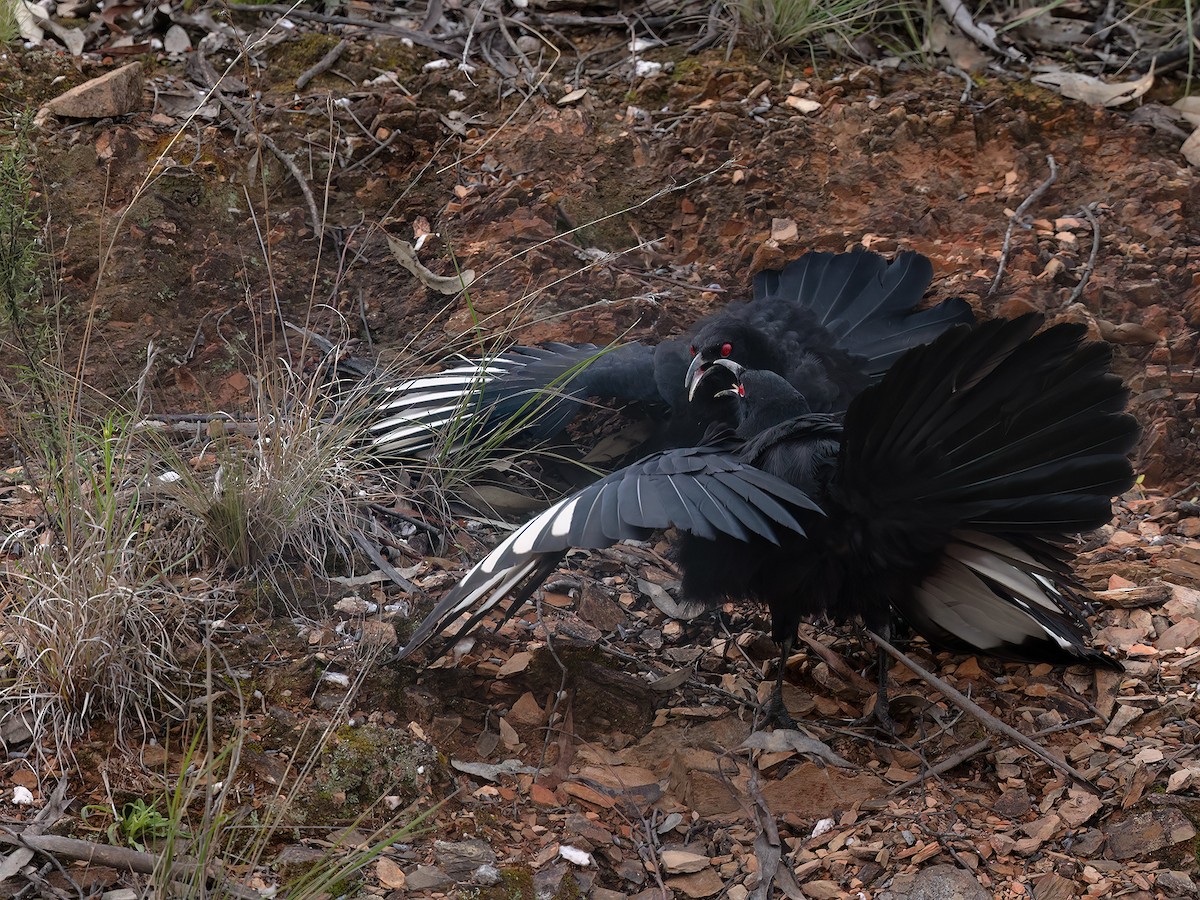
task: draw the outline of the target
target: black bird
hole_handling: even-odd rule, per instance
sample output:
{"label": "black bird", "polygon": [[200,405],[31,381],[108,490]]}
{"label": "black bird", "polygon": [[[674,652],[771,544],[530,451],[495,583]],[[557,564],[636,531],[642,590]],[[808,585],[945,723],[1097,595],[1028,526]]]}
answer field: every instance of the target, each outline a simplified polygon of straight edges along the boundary
{"label": "black bird", "polygon": [[548,344],[541,347],[516,347],[486,359],[468,359],[446,370],[383,388],[389,395],[378,406],[378,419],[369,426],[369,443],[380,456],[410,456],[428,450],[448,431],[457,439],[477,438],[518,418],[524,438],[535,441],[551,437],[573,419],[586,398],[607,398],[668,408],[670,424],[658,442],[660,446],[688,446],[699,442],[710,423],[733,415],[733,405],[696,392],[703,375],[714,359],[730,359],[750,368],[772,370],[787,379],[816,409],[844,410],[848,400],[879,377],[905,350],[930,341],[952,324],[974,321],[970,308],[962,299],[949,299],[928,310],[914,311],[933,277],[930,260],[915,252],[900,253],[892,263],[874,253],[857,251],[840,254],[812,252],[778,270],[757,273],[750,302],[732,305],[697,324],[690,339],[669,340],[652,347],[636,343],[605,350],[589,345]]}
{"label": "black bird", "polygon": [[953,328],[928,345],[908,351],[880,381],[852,400],[844,418],[810,411],[804,398],[776,373],[746,370],[726,359],[708,373],[738,405],[740,439],[652,455],[559,502],[517,530],[464,576],[417,629],[400,656],[407,656],[463,613],[469,628],[511,593],[510,616],[532,593],[571,547],[600,548],[672,525],[686,532],[677,551],[685,595],[691,603],[713,605],[728,599],[754,598],[769,606],[773,636],[787,657],[802,619],[855,620],[886,637],[898,618],[938,647],[1008,659],[1119,667],[1115,660],[1089,646],[1065,546],[1071,534],[1096,528],[1111,518],[1111,498],[1132,486],[1133,472],[1127,456],[1138,436],[1137,422],[1123,412],[1128,392],[1109,368],[1108,345],[1085,342],[1083,327],[1063,323],[1036,334],[1043,317],[1032,316]]}

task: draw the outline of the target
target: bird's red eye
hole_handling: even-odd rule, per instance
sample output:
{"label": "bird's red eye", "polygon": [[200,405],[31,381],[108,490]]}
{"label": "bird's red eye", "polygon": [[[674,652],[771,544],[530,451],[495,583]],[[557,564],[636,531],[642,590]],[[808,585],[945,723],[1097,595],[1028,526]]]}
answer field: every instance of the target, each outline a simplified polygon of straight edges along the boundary
{"label": "bird's red eye", "polygon": [[720,353],[722,357],[730,357],[733,348],[731,343],[727,342],[721,345],[720,349]]}
{"label": "bird's red eye", "polygon": [[738,396],[744,398],[746,393],[745,390],[744,385],[738,383],[737,390]]}
{"label": "bird's red eye", "polygon": [[696,355],[697,351],[695,345],[691,345],[689,349],[690,355],[694,357]]}

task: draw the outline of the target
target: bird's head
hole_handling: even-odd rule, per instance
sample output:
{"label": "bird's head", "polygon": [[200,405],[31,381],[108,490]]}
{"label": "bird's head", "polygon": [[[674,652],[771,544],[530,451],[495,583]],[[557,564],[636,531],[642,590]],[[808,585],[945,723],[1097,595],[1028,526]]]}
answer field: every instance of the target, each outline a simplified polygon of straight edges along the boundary
{"label": "bird's head", "polygon": [[692,360],[688,369],[685,383],[690,401],[695,401],[700,384],[704,382],[707,388],[713,384],[705,378],[716,361],[727,360],[748,368],[782,372],[784,361],[778,358],[778,351],[763,331],[742,322],[719,319],[708,324],[697,333],[690,347]]}
{"label": "bird's head", "polygon": [[704,395],[717,399],[731,398],[735,403],[740,432],[750,435],[792,418],[810,413],[811,409],[805,398],[784,378],[774,372],[747,368],[728,357],[715,360],[699,377]]}

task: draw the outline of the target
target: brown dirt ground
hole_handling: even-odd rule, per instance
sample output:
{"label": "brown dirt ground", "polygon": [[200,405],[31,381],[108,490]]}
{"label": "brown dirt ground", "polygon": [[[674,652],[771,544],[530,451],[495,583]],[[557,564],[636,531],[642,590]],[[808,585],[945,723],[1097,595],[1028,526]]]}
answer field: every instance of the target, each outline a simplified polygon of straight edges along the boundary
{"label": "brown dirt ground", "polygon": [[[301,195],[281,166],[224,116],[187,128],[169,103],[117,121],[51,122],[38,135],[39,177],[77,335],[86,309],[97,311],[87,378],[100,392],[121,397],[140,373],[150,340],[164,348],[150,388],[159,412],[245,407],[258,326],[277,303],[288,318],[354,341],[359,354],[407,358],[461,343],[472,313],[424,289],[392,260],[377,224],[406,239],[425,223],[441,236],[422,255],[434,271],[476,270],[472,307],[521,341],[661,339],[748,289],[751,273],[814,249],[918,249],[935,261],[934,299],[963,295],[985,316],[1040,309],[1113,340],[1146,434],[1137,464],[1145,485],[1119,508],[1117,527],[1089,543],[1084,576],[1095,587],[1177,582],[1175,611],[1106,609],[1098,625],[1142,630],[1116,637],[1143,646],[1195,611],[1195,515],[1168,496],[1196,477],[1200,260],[1200,182],[1178,154],[1178,140],[1132,122],[1128,111],[1096,110],[1015,81],[981,76],[966,103],[957,76],[853,69],[817,76],[744,57],[657,51],[675,70],[644,81],[594,77],[583,100],[560,107],[561,78],[525,102],[488,72],[422,71],[434,54],[383,41],[356,41],[337,68],[357,84],[387,69],[406,87],[351,88],[340,74],[326,74],[298,96],[290,80],[325,51],[295,41],[272,48],[261,71],[257,124],[301,163],[327,212],[326,241],[316,242]],[[1104,809],[1089,810],[1087,798],[1028,757],[995,747],[927,785],[889,797],[886,788],[920,769],[914,750],[817,727],[860,715],[868,698],[817,662],[797,663],[793,701],[835,751],[864,767],[856,781],[783,752],[750,766],[730,754],[749,730],[749,712],[734,702],[768,657],[742,612],[680,627],[634,598],[635,580],[672,577],[652,551],[620,549],[591,557],[581,574],[584,608],[560,622],[565,675],[525,630],[507,629],[538,653],[504,679],[494,674],[524,644],[485,644],[465,670],[378,671],[359,694],[357,720],[422,736],[443,755],[426,795],[463,791],[437,814],[436,838],[483,837],[511,872],[536,871],[552,887],[569,867],[545,849],[561,842],[592,850],[600,866],[571,872],[580,885],[633,894],[658,884],[638,850],[683,845],[711,858],[705,869],[736,888],[763,864],[750,849],[759,830],[746,783],[753,771],[809,896],[885,896],[893,878],[942,861],[969,865],[993,896],[1025,896],[1052,876],[1089,895],[1164,896],[1157,872],[1195,869],[1189,843],[1121,860],[1098,843],[1136,813],[1176,809],[1143,802],[1192,759],[1199,729],[1188,665],[1146,654],[1124,683],[1095,683],[1089,675],[943,658],[940,671],[1027,732],[1112,712],[1117,696],[1149,718],[1119,749],[1096,723],[1056,733],[1045,742],[1105,783]],[[317,670],[336,657],[337,635],[319,624],[304,636],[268,632],[248,646],[283,650],[256,674],[273,706],[251,717],[255,776],[266,778],[304,718],[328,708]],[[4,106],[34,105],[103,70],[28,51],[0,62]],[[544,748],[539,716],[522,697],[543,708],[561,682],[568,687],[567,738],[552,737],[540,793],[526,776],[490,781],[454,774],[446,760],[519,758],[535,766]],[[977,725],[942,712],[901,736],[932,762],[979,738]],[[1009,214],[1046,176],[1052,154],[1059,178],[1030,211],[1033,227],[1017,229],[1001,291],[989,297]],[[623,627],[634,631],[612,645],[649,660],[614,666],[613,656],[569,645]],[[675,693],[650,691],[639,673],[661,673],[695,664],[699,678]],[[1100,246],[1081,296],[1068,301],[1086,270],[1094,234],[1080,207],[1096,203]],[[432,858],[429,836],[394,857],[407,870]],[[660,874],[679,895],[707,896],[700,877]],[[138,195],[151,163],[178,132],[169,165]],[[181,74],[165,64],[148,72],[165,97]],[[319,162],[332,139],[341,157],[324,190]],[[790,92],[822,104],[806,116],[783,103]],[[753,116],[753,89],[764,80],[773,105]],[[368,892],[404,896],[404,890],[368,878]],[[613,800],[614,779],[646,789]],[[817,820],[833,816],[832,832],[810,838]],[[853,643],[837,643],[859,665],[869,662]],[[911,702],[919,710],[930,694],[912,683]],[[101,738],[80,757],[107,759]],[[518,297],[527,300],[517,321],[505,311]],[[446,585],[435,565],[423,586]]]}

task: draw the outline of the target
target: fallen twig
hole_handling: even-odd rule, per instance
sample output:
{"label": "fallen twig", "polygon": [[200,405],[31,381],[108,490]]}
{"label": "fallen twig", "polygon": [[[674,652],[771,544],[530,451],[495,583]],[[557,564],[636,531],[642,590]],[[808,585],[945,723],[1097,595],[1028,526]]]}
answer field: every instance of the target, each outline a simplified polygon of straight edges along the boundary
{"label": "fallen twig", "polygon": [[850,668],[842,657],[830,648],[808,635],[801,629],[798,633],[799,640],[804,643],[840,677],[862,693],[868,695],[875,693],[877,689],[875,685]]}
{"label": "fallen twig", "polygon": [[866,634],[881,648],[916,674],[923,680],[943,694],[949,701],[974,717],[988,730],[1006,737],[1032,753],[1056,770],[1066,775],[1097,795],[1103,793],[1099,788],[1071,765],[1055,757],[1035,741],[998,719],[941,679],[926,670],[873,631],[868,630]]}
{"label": "fallen twig", "polygon": [[960,98],[960,104],[965,104],[969,99],[974,85],[969,74],[965,71],[954,66],[950,66],[945,69],[947,73],[959,76],[964,80],[965,84],[963,92]]}
{"label": "fallen twig", "polygon": [[[50,858],[64,858],[142,874],[152,874],[162,870],[163,861],[153,854],[128,848],[94,843],[80,839],[51,835],[33,835],[0,831],[0,843],[24,847]],[[168,878],[187,880],[202,872],[209,880],[221,877],[211,867],[203,868],[197,860],[180,856],[167,869]],[[255,892],[247,891],[222,879],[224,889],[234,896],[250,899],[260,896]]]}
{"label": "fallen twig", "polygon": [[342,39],[314,65],[300,74],[297,78],[295,84],[297,91],[303,90],[314,78],[330,69],[349,46],[349,40]]}
{"label": "fallen twig", "polygon": [[1023,62],[1025,57],[1014,48],[999,46],[996,41],[996,31],[989,26],[977,24],[973,19],[962,0],[940,0],[940,4],[953,24],[965,35],[983,46],[1014,61]]}
{"label": "fallen twig", "polygon": [[757,767],[750,764],[747,788],[759,833],[754,845],[755,855],[758,862],[760,879],[751,896],[751,900],[769,900],[775,887],[791,900],[803,900],[807,896],[798,885],[793,869],[783,858],[784,846],[780,838],[775,818],[759,786]]}
{"label": "fallen twig", "polygon": [[263,13],[275,13],[287,18],[319,22],[325,24],[335,24],[348,25],[370,29],[377,32],[407,38],[415,44],[435,50],[449,56],[457,54],[446,41],[439,40],[423,32],[358,17],[329,15],[298,8],[293,4],[268,4],[238,3],[230,2],[228,8],[242,12]]}
{"label": "fallen twig", "polygon": [[1078,283],[1067,300],[1068,305],[1077,301],[1085,289],[1094,271],[1101,245],[1101,235],[1099,221],[1092,209],[1092,205],[1085,205],[1081,210],[1089,221],[1092,229],[1092,248],[1087,263]]}
{"label": "fallen twig", "polygon": [[957,752],[935,764],[927,768],[918,775],[894,787],[889,791],[887,796],[892,796],[922,783],[930,778],[935,777],[960,765],[987,749],[991,746],[991,739],[985,738]]}
{"label": "fallen twig", "polygon": [[201,53],[197,52],[192,59],[199,79],[203,81],[205,89],[246,132],[255,136],[259,145],[264,146],[274,154],[290,173],[300,189],[308,207],[314,237],[320,238],[322,231],[322,219],[314,196],[304,175],[294,160],[280,148],[272,138],[254,125],[224,94],[220,89],[221,78]]}
{"label": "fallen twig", "polygon": [[[989,748],[991,744],[991,739],[984,739],[955,753],[943,760],[925,769],[922,773],[907,781],[894,787],[888,792],[888,796],[894,795],[953,769]],[[1039,738],[1058,732],[1078,728],[1101,720],[1097,716],[1086,720],[1063,723],[1034,733],[1033,738]]]}
{"label": "fallen twig", "polygon": [[1053,184],[1057,177],[1057,168],[1053,155],[1048,155],[1046,159],[1050,170],[1049,176],[1021,203],[1010,218],[1005,234],[997,274],[986,296],[991,296],[998,288],[1002,280],[1011,248],[1012,236],[1015,229],[1022,216],[1045,191]]}

